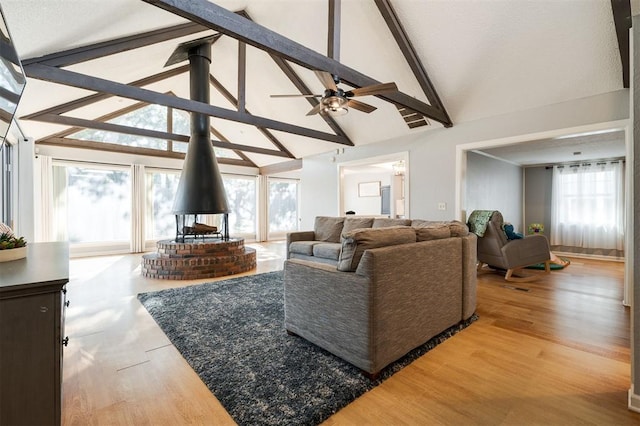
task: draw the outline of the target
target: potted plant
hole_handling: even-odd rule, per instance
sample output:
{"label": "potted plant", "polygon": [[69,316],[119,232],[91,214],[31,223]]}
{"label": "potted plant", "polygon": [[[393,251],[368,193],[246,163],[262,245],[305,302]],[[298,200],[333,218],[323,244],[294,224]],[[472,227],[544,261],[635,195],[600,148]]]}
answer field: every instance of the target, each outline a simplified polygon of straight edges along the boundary
{"label": "potted plant", "polygon": [[23,237],[15,237],[12,233],[4,233],[0,234],[0,262],[4,262],[9,261],[20,259],[26,257],[27,248],[26,245],[27,244]]}
{"label": "potted plant", "polygon": [[544,225],[540,223],[533,223],[529,225],[528,230],[529,234],[541,233],[544,232]]}

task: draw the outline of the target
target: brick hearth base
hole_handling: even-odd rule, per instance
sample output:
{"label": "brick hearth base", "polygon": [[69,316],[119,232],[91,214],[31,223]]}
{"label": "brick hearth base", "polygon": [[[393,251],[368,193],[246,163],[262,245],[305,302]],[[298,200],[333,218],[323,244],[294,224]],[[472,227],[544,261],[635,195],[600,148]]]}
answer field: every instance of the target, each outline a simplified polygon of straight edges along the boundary
{"label": "brick hearth base", "polygon": [[142,276],[149,278],[180,280],[186,280],[216,277],[231,275],[249,271],[256,267],[256,250],[245,246],[243,238],[233,238],[226,241],[219,239],[207,239],[203,241],[178,243],[171,239],[157,242],[158,252],[142,255]]}

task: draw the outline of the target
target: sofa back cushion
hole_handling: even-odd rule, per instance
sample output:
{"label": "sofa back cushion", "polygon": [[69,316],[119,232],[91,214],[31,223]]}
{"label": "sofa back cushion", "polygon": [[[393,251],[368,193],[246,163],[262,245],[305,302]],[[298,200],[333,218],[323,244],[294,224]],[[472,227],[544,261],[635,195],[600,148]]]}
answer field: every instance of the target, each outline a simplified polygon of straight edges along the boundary
{"label": "sofa back cushion", "polygon": [[416,242],[416,233],[413,228],[404,226],[392,227],[364,229],[357,229],[342,235],[342,248],[337,268],[340,271],[351,272],[356,270],[362,256],[366,250],[382,247]]}
{"label": "sofa back cushion", "polygon": [[418,242],[423,241],[427,241],[439,239],[447,238],[451,237],[451,231],[449,225],[445,223],[433,222],[435,223],[425,223],[416,225],[412,224],[412,226],[415,230],[416,234],[416,239]]}
{"label": "sofa back cushion", "polygon": [[350,217],[346,217],[344,223],[342,231],[343,234],[347,233],[356,229],[367,228],[371,228],[374,220],[374,218],[366,218]]}
{"label": "sofa back cushion", "polygon": [[314,228],[315,236],[315,240],[318,241],[340,243],[341,239],[341,235],[345,218],[343,217],[332,217],[318,216],[315,220]]}
{"label": "sofa back cushion", "polygon": [[451,231],[451,236],[456,237],[463,237],[468,235],[469,233],[469,229],[466,224],[460,221],[454,220],[448,223]]}
{"label": "sofa back cushion", "polygon": [[382,218],[375,218],[372,225],[372,228],[379,228],[397,226],[410,226],[412,221],[409,219],[404,219]]}
{"label": "sofa back cushion", "polygon": [[[463,237],[469,234],[469,229],[466,224],[457,220],[447,221],[433,221],[417,219],[414,219],[411,224],[412,227],[417,228],[429,228],[434,226],[438,226],[445,225],[449,227],[451,237]],[[418,241],[422,241],[419,238]]]}

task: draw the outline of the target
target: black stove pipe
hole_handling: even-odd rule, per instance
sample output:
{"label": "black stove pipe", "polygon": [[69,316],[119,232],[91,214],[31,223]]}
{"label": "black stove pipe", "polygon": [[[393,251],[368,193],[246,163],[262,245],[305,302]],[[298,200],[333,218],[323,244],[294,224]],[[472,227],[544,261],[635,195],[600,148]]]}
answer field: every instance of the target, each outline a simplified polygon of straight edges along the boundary
{"label": "black stove pipe", "polygon": [[[208,115],[191,112],[191,137],[179,182],[173,207],[173,213],[177,215],[196,214],[220,214],[229,212],[225,189],[210,137],[210,119]],[[190,95],[192,100],[209,104],[210,94],[209,70],[211,59],[211,42],[204,43],[190,47],[188,51],[188,57],[190,64]]]}

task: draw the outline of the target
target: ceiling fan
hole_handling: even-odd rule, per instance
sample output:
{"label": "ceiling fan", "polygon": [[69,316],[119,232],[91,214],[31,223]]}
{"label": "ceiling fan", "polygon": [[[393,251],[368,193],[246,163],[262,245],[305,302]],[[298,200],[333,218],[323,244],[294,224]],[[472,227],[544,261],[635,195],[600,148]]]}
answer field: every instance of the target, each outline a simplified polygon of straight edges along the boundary
{"label": "ceiling fan", "polygon": [[398,89],[396,83],[381,83],[345,91],[336,85],[341,82],[338,77],[324,71],[315,71],[315,74],[324,86],[325,90],[323,94],[270,95],[274,98],[295,97],[316,97],[321,98],[319,103],[306,114],[308,116],[316,114],[343,115],[347,113],[349,107],[369,114],[378,108],[373,106],[351,98],[361,96],[382,94],[397,91]]}

